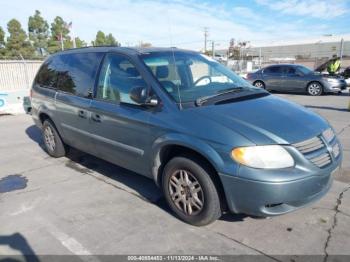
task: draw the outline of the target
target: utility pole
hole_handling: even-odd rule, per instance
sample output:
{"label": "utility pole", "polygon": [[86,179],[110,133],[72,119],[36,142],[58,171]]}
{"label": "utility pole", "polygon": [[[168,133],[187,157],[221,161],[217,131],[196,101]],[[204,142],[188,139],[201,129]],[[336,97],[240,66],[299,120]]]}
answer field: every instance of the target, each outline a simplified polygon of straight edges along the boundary
{"label": "utility pole", "polygon": [[262,56],[262,50],[260,46],[259,51],[259,69],[261,69],[261,68],[262,60],[261,62]]}
{"label": "utility pole", "polygon": [[207,50],[207,39],[209,34],[208,29],[208,27],[204,27],[204,54]]}
{"label": "utility pole", "polygon": [[216,42],[212,41],[212,58],[215,58],[215,43]]}
{"label": "utility pole", "polygon": [[340,58],[340,62],[342,62],[343,55],[344,45],[344,40],[342,37],[340,44],[340,52],[339,56]]}

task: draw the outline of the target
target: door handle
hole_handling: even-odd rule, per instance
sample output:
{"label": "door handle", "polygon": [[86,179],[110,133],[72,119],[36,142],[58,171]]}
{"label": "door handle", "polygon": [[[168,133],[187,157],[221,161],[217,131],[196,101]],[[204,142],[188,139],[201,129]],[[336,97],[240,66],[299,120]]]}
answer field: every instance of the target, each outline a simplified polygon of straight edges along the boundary
{"label": "door handle", "polygon": [[79,110],[78,112],[78,116],[82,118],[86,118],[86,111],[82,110]]}
{"label": "door handle", "polygon": [[101,116],[98,114],[92,114],[91,119],[96,122],[101,122]]}

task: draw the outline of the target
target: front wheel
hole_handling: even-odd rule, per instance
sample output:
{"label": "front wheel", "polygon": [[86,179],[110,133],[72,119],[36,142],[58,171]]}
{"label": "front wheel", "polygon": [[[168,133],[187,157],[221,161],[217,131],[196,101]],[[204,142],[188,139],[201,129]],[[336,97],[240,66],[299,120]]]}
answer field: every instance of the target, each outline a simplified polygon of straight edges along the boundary
{"label": "front wheel", "polygon": [[209,224],[218,219],[221,215],[220,199],[215,185],[210,176],[210,171],[205,167],[206,165],[200,161],[190,157],[175,157],[168,162],[164,169],[162,185],[166,200],[173,212],[182,220],[192,225],[201,226]]}
{"label": "front wheel", "polygon": [[317,82],[313,82],[309,84],[307,88],[307,93],[312,96],[318,96],[322,95],[323,91],[323,88],[321,84]]}

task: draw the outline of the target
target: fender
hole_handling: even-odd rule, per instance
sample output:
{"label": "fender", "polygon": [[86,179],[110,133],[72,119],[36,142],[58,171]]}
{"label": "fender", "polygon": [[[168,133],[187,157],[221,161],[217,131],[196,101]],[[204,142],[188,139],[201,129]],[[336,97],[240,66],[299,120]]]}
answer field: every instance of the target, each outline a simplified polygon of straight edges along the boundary
{"label": "fender", "polygon": [[158,186],[159,177],[158,170],[161,164],[160,159],[160,153],[163,148],[168,145],[176,145],[186,147],[190,149],[195,151],[207,159],[213,166],[218,172],[219,167],[224,165],[224,162],[220,155],[215,151],[213,147],[198,138],[177,133],[169,133],[171,134],[166,134],[160,137],[155,140],[152,146],[153,165],[152,166],[152,175],[155,182]]}

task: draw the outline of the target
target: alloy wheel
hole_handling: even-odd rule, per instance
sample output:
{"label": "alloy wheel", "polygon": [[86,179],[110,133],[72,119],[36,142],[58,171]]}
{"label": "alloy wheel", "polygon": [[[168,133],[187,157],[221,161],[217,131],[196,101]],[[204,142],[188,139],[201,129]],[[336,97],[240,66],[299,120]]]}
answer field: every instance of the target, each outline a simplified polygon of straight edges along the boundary
{"label": "alloy wheel", "polygon": [[184,214],[193,216],[198,214],[203,209],[204,205],[204,194],[201,186],[197,179],[189,172],[185,170],[176,170],[171,176],[169,180],[169,191],[171,199],[177,208],[183,212]]}
{"label": "alloy wheel", "polygon": [[56,146],[54,134],[50,126],[47,126],[44,131],[44,135],[45,143],[48,148],[51,152],[54,151]]}

